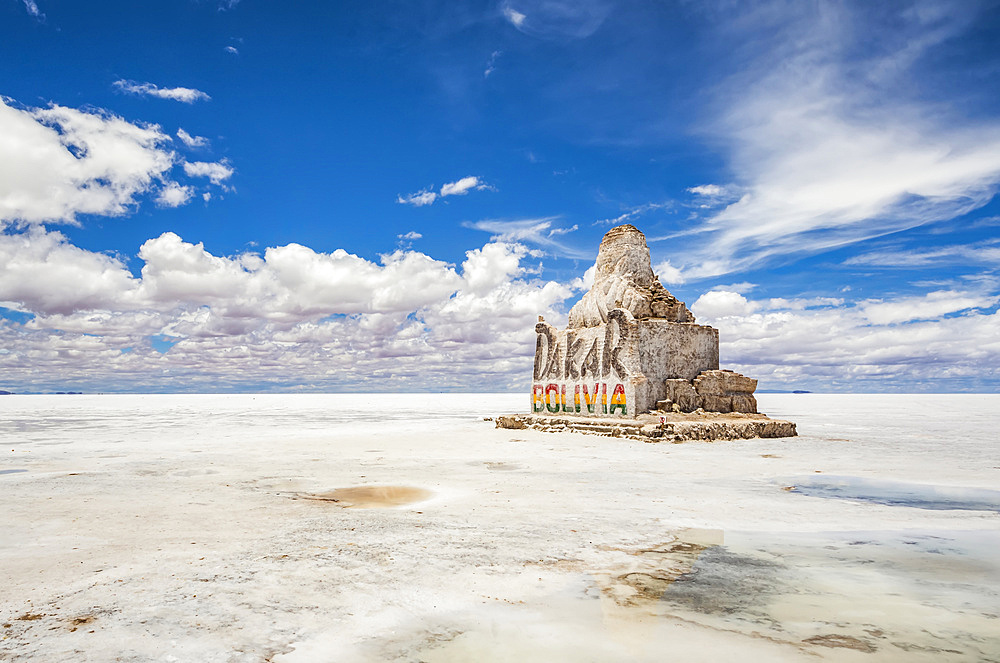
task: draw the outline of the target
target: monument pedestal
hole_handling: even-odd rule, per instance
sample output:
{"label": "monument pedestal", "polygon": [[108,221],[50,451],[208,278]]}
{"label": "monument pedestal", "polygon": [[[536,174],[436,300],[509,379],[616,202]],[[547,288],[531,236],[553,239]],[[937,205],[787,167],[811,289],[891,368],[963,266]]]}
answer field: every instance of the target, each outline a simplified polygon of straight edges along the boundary
{"label": "monument pedestal", "polygon": [[797,435],[795,424],[789,421],[773,419],[761,414],[701,412],[685,413],[653,411],[630,419],[614,417],[587,417],[523,414],[503,415],[496,418],[496,427],[508,429],[532,429],[548,432],[573,432],[627,438],[650,442],[667,442],[676,443],[695,440],[703,441],[789,437]]}

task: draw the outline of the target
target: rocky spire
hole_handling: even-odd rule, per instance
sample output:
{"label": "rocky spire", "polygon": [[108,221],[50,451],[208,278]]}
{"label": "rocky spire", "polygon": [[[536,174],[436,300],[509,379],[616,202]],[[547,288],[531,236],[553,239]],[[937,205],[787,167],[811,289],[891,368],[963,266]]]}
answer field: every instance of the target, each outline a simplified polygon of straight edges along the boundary
{"label": "rocky spire", "polygon": [[694,317],[684,304],[667,291],[652,272],[649,250],[643,233],[634,226],[627,224],[610,229],[601,242],[595,268],[595,277],[593,287],[569,312],[569,328],[592,327],[607,323],[609,311],[618,308],[626,309],[637,319],[661,318],[674,322],[694,322]]}

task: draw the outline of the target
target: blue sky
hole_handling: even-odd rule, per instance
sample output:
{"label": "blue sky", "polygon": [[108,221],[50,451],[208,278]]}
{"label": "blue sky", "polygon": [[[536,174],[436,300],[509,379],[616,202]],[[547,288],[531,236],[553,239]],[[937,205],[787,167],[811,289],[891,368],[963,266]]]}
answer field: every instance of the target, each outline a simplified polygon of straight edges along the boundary
{"label": "blue sky", "polygon": [[666,286],[721,332],[723,364],[762,379],[760,389],[835,391],[995,391],[1000,384],[1000,203],[995,199],[1000,176],[1000,7],[994,2],[622,2],[586,1],[282,3],[230,0],[79,3],[42,0],[0,0],[0,388],[14,391],[526,390],[537,314],[559,324],[584,290],[600,236],[616,223],[631,222],[647,234],[655,268]]}

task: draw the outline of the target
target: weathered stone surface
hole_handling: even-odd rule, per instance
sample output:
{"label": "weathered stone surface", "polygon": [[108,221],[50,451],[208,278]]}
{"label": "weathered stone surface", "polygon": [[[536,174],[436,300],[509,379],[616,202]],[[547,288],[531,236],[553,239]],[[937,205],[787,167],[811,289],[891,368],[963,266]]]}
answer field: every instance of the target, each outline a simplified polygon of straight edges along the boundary
{"label": "weathered stone surface", "polygon": [[703,371],[718,368],[718,333],[714,328],[688,323],[676,323],[657,319],[637,320],[626,310],[614,309],[608,313],[608,323],[601,326],[559,330],[541,320],[536,326],[536,348],[533,376],[532,411],[537,412],[630,416],[653,409],[657,401],[666,397],[665,380],[675,378],[690,381]]}
{"label": "weathered stone surface", "polygon": [[697,392],[702,395],[717,395],[739,393],[746,393],[751,394],[756,390],[757,380],[742,375],[729,370],[708,370],[700,373],[694,380],[694,386]]}
{"label": "weathered stone surface", "polygon": [[676,404],[679,411],[684,412],[692,412],[701,406],[700,398],[695,390],[693,385],[689,380],[683,379],[669,379],[665,381],[666,393],[666,401],[660,409],[671,410],[673,405]]}
{"label": "weathered stone surface", "polygon": [[674,414],[664,416],[664,422],[657,416],[648,414],[632,419],[588,418],[573,416],[514,415],[497,418],[496,424],[497,428],[529,428],[546,432],[574,432],[640,440],[648,442],[679,442],[697,440],[705,441],[762,438],[791,437],[797,435],[795,424],[788,421],[771,419],[763,415],[729,414],[702,412],[691,414]]}
{"label": "weathered stone surface", "polygon": [[605,324],[609,321],[609,313],[616,308],[626,310],[636,319],[660,318],[675,322],[694,322],[694,318],[683,302],[679,301],[665,289],[652,272],[648,247],[643,234],[634,226],[626,224],[612,229],[604,237],[600,246],[596,264],[594,284],[590,290],[569,312],[569,328],[593,327]]}
{"label": "weathered stone surface", "polygon": [[692,412],[700,408],[712,412],[726,412],[757,413],[757,402],[752,394],[758,381],[728,370],[710,370],[701,372],[693,381],[678,379],[665,381],[666,397],[657,402],[658,409],[664,411]]}
{"label": "weathered stone surface", "polygon": [[[757,403],[753,395],[758,381],[729,370],[719,370],[719,341],[717,329],[697,324],[685,305],[666,291],[652,272],[648,247],[641,232],[629,224],[610,229],[602,241],[595,266],[594,287],[570,310],[568,327],[562,331],[538,318],[531,404],[532,414],[548,420],[542,427],[565,428],[569,419],[574,430],[594,429],[614,436],[637,426],[625,421],[609,428],[607,423],[589,425],[579,421],[585,418],[623,420],[635,419],[655,410],[669,414],[697,413],[703,410],[716,413],[757,413]],[[723,440],[765,434],[764,423],[747,428],[743,421],[738,433],[730,425],[713,433],[693,432],[689,435],[721,435]],[[519,420],[504,421],[513,427]],[[650,428],[645,437],[655,436]]]}

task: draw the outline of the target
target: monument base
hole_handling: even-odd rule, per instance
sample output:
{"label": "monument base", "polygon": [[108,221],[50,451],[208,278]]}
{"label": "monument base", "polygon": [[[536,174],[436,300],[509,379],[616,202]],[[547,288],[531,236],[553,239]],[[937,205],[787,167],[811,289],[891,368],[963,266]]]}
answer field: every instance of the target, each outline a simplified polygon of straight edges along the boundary
{"label": "monument base", "polygon": [[496,427],[508,429],[532,429],[550,432],[574,432],[635,439],[650,442],[667,442],[678,443],[691,440],[701,440],[705,441],[789,437],[797,436],[796,425],[789,421],[773,419],[761,414],[705,412],[654,412],[629,419],[529,414],[503,415],[496,417]]}

